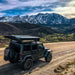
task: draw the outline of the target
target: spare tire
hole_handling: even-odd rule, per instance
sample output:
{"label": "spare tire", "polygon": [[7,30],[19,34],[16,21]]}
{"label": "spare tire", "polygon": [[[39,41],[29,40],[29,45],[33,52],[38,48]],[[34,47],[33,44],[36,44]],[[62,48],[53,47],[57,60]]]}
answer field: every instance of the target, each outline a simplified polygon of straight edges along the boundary
{"label": "spare tire", "polygon": [[9,60],[9,47],[7,47],[4,51],[4,59],[5,61]]}
{"label": "spare tire", "polygon": [[9,55],[10,59],[14,58],[14,50],[10,48],[10,50]]}
{"label": "spare tire", "polygon": [[10,49],[9,56],[9,61],[12,63],[16,63],[18,61],[17,57],[17,53],[12,49]]}
{"label": "spare tire", "polygon": [[9,61],[12,63],[14,63],[14,50],[10,48],[9,57]]}

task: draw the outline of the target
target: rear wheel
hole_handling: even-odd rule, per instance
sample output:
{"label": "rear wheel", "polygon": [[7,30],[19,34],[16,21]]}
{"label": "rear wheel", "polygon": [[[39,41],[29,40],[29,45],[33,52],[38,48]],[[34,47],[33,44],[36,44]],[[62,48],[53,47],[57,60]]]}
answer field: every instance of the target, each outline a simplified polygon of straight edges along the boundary
{"label": "rear wheel", "polygon": [[52,53],[49,52],[45,58],[46,63],[47,62],[50,62],[52,59]]}
{"label": "rear wheel", "polygon": [[28,70],[32,67],[33,63],[32,59],[28,59],[30,58],[26,59],[26,60],[23,64],[23,68],[24,70]]}

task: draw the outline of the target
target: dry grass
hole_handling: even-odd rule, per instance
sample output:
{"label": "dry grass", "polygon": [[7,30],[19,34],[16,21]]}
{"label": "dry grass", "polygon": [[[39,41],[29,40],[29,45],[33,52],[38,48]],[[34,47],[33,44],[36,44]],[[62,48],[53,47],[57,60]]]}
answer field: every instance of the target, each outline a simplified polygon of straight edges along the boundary
{"label": "dry grass", "polygon": [[[67,75],[70,71],[71,74],[75,75],[75,71],[74,73],[75,69],[74,70],[75,62],[75,61],[71,62],[70,62],[65,65],[60,65],[55,69],[54,70],[55,73],[58,73],[58,75]],[[73,70],[72,71],[72,69],[73,69]]]}

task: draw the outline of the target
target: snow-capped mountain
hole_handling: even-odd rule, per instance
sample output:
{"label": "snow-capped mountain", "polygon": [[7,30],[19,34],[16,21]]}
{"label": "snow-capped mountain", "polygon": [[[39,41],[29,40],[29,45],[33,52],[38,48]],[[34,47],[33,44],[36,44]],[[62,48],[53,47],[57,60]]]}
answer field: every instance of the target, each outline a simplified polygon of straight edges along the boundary
{"label": "snow-capped mountain", "polygon": [[71,18],[73,19],[70,19],[70,23],[75,25],[75,18]]}
{"label": "snow-capped mountain", "polygon": [[25,23],[38,24],[45,24],[43,25],[47,24],[45,25],[50,24],[65,24],[63,23],[67,24],[71,21],[70,20],[58,14],[52,13],[53,14],[45,13],[47,14],[40,13],[36,15],[27,16],[29,15],[25,16],[18,16],[8,17],[10,16],[6,17],[0,17],[0,22],[14,22],[12,23],[19,22]]}

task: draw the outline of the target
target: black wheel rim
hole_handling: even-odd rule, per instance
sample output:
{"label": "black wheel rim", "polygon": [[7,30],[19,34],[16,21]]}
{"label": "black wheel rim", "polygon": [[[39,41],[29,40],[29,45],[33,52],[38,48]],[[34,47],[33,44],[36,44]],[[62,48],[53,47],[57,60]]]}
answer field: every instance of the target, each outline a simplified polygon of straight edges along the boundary
{"label": "black wheel rim", "polygon": [[49,54],[47,58],[47,61],[50,61],[51,59],[51,55]]}
{"label": "black wheel rim", "polygon": [[27,61],[26,62],[24,66],[26,69],[30,69],[30,68],[32,64],[33,63],[29,60]]}

